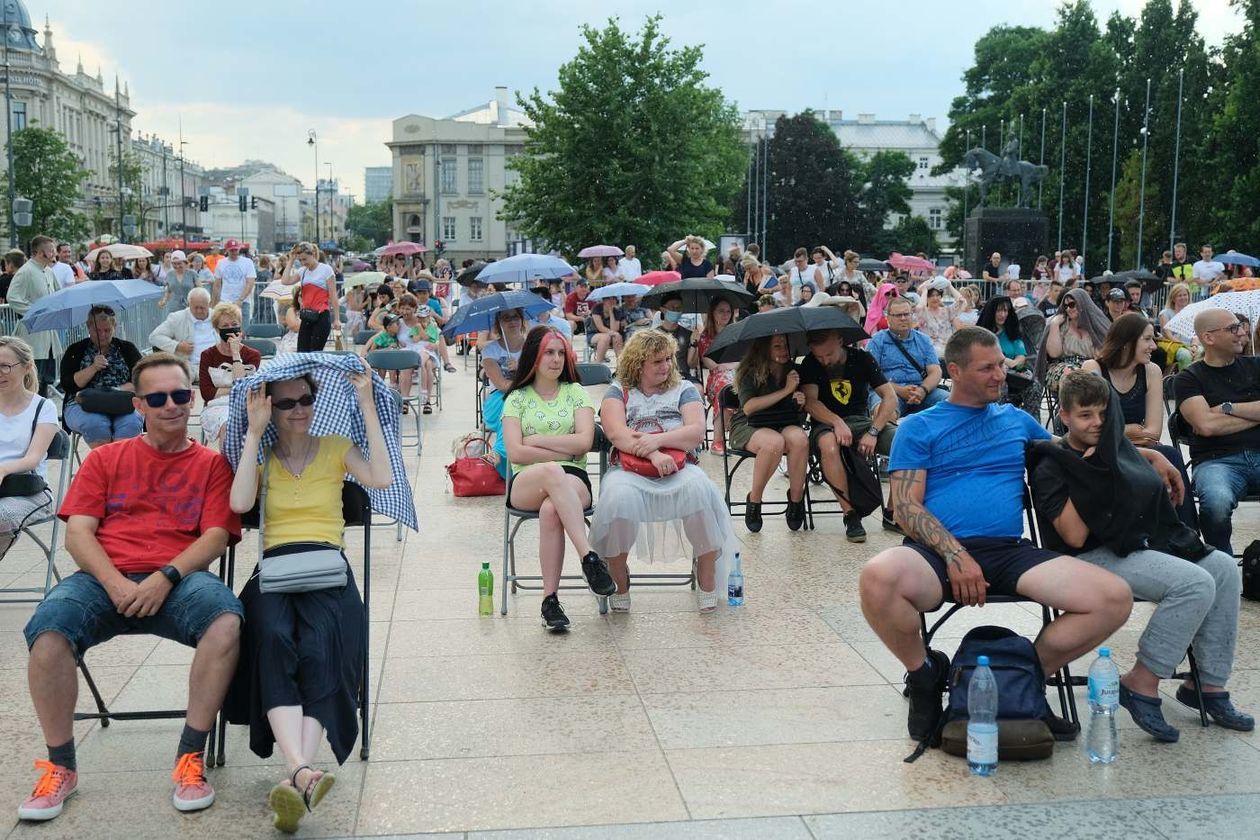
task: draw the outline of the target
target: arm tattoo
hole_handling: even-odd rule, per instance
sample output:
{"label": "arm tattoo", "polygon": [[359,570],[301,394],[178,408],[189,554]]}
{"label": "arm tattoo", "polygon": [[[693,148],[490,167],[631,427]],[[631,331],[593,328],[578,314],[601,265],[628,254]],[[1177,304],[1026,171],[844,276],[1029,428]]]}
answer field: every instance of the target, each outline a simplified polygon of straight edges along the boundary
{"label": "arm tattoo", "polygon": [[890,478],[892,504],[896,519],[911,539],[932,550],[948,562],[949,566],[957,571],[961,569],[959,554],[964,550],[955,537],[913,495],[914,488],[926,479],[926,470],[906,470],[891,473]]}

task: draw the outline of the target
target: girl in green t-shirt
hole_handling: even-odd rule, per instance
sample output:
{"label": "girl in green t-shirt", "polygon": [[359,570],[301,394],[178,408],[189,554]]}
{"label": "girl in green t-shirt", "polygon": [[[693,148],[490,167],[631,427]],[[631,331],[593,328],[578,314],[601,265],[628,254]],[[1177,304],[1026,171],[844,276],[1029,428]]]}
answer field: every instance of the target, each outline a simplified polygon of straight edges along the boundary
{"label": "girl in green t-shirt", "polygon": [[541,609],[544,625],[557,630],[570,625],[557,597],[564,557],[564,539],[566,535],[582,559],[582,571],[590,587],[597,595],[612,595],[616,588],[604,560],[590,548],[583,512],[592,505],[591,486],[585,463],[594,439],[594,406],[577,379],[575,354],[563,334],[553,327],[538,326],[527,335],[513,380],[503,402],[502,431],[511,468],[507,496],[509,507],[539,512],[540,546],[544,598]]}

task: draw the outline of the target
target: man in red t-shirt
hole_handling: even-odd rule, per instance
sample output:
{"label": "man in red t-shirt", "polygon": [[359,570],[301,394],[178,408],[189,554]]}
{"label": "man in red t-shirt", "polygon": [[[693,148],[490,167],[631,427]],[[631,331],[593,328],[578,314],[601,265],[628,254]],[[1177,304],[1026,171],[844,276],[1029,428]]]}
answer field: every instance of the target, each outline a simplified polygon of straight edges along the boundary
{"label": "man in red t-shirt", "polygon": [[99,447],[88,454],[70,487],[58,515],[67,522],[65,547],[80,569],[60,582],[39,605],[24,630],[30,654],[28,672],[31,695],[49,752],[49,760],[35,763],[45,773],[17,812],[22,820],[51,820],[78,784],[72,722],[78,692],[76,661],[88,648],[124,633],[154,634],[196,648],[190,675],[186,721],[177,751],[173,804],[180,811],[202,810],[212,804],[215,792],[205,778],[202,753],[236,666],[243,609],[236,597],[207,567],[240,537],[240,522],[228,504],[233,473],[223,456],[188,438],[187,428],[192,402],[190,375],[186,364],[174,355],[156,352],[133,366],[134,404],[145,420],[144,435]]}
{"label": "man in red t-shirt", "polygon": [[567,295],[564,306],[565,317],[569,322],[575,335],[584,332],[585,322],[591,312],[591,303],[587,300],[590,290],[588,281],[583,277],[576,281],[574,291]]}

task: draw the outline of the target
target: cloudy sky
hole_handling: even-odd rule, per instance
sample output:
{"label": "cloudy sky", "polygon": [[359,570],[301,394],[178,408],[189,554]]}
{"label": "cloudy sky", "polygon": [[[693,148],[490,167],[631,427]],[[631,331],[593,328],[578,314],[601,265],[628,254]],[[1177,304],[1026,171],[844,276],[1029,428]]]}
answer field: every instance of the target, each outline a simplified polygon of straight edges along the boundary
{"label": "cloudy sky", "polygon": [[[39,30],[48,15],[62,68],[71,74],[80,55],[89,74],[100,66],[110,87],[117,72],[130,87],[136,130],[175,140],[181,124],[189,158],[208,166],[232,165],[250,157],[272,161],[310,184],[315,165],[306,141],[308,128],[319,133],[320,177],[327,177],[327,162],[348,191],[362,195],[364,166],[387,165],[391,119],[413,112],[441,118],[491,98],[495,84],[521,90],[553,88],[558,67],[577,52],[579,25],[619,16],[625,28],[637,29],[644,16],[659,11],[674,42],[705,44],[705,67],[714,83],[742,108],[798,110],[809,107],[873,113],[882,118],[904,118],[911,113],[944,118],[970,60],[974,41],[996,23],[1050,26],[1055,16],[1055,0],[970,0],[956,5],[933,0],[890,0],[880,3],[766,0],[462,0],[442,3],[411,0],[219,0],[214,3],[167,0],[141,15],[119,14],[121,4],[82,0],[24,0]],[[1207,42],[1216,43],[1241,25],[1225,0],[1194,0]],[[1115,9],[1135,15],[1144,0],[1094,0],[1100,21]]]}

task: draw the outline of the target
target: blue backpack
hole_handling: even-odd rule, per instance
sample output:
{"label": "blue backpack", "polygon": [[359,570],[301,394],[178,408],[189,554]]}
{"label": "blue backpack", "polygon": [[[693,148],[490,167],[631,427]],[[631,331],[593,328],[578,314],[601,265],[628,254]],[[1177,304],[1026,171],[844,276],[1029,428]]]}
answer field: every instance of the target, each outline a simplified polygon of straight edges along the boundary
{"label": "blue backpack", "polygon": [[980,655],[988,656],[998,689],[999,760],[1023,760],[1047,758],[1052,754],[1055,740],[1047,722],[1052,713],[1045,695],[1046,680],[1039,658],[1031,641],[1006,628],[994,626],[982,626],[973,629],[965,635],[951,663],[948,678],[949,699],[942,721],[941,748],[948,753],[965,757],[968,691],[972,673]]}

